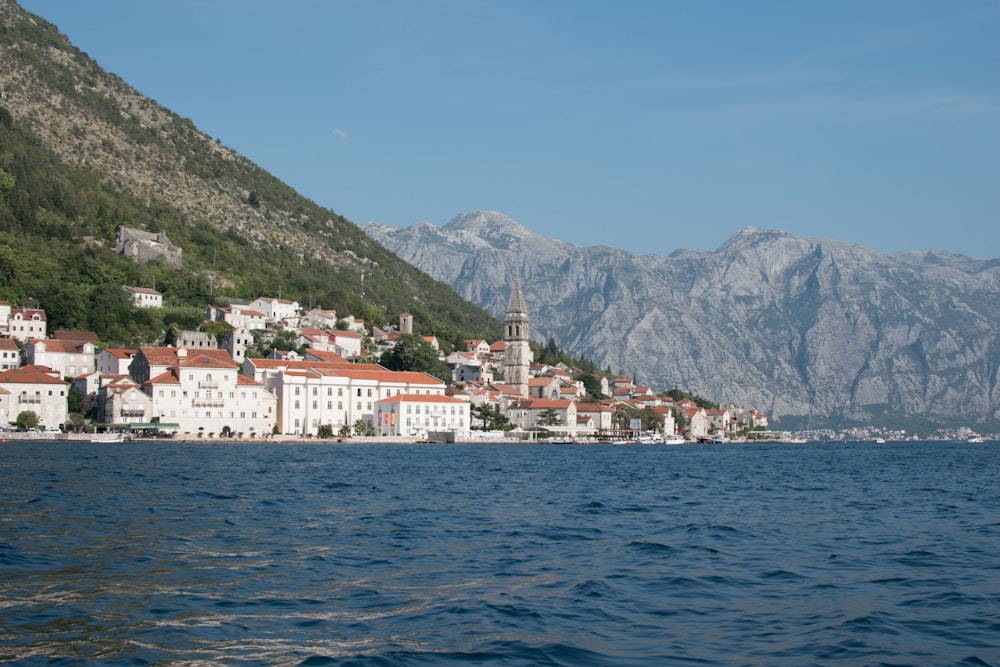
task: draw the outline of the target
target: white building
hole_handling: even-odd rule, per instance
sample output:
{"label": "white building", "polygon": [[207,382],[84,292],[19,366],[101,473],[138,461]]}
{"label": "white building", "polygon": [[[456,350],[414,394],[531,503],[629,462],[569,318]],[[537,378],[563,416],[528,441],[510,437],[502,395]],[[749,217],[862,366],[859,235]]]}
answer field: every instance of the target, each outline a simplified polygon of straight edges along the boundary
{"label": "white building", "polygon": [[267,318],[263,312],[244,306],[234,305],[228,308],[209,306],[206,310],[206,319],[213,321],[225,321],[236,329],[243,329],[247,331],[262,330],[266,328]]}
{"label": "white building", "polygon": [[9,329],[8,328],[11,311],[10,303],[6,301],[0,301],[0,337],[8,336]]}
{"label": "white building", "polygon": [[111,349],[105,348],[98,353],[97,358],[97,372],[103,375],[125,375],[129,374],[129,367],[137,352],[137,349],[125,348],[117,348]]}
{"label": "white building", "polygon": [[45,311],[37,309],[13,309],[10,314],[7,325],[7,332],[10,337],[25,342],[33,338],[47,338],[47,323]]}
{"label": "white building", "polygon": [[242,328],[237,328],[224,334],[222,347],[236,362],[241,363],[246,357],[246,350],[253,345],[254,342],[252,333],[248,329]]}
{"label": "white building", "polygon": [[266,322],[282,325],[286,328],[294,328],[298,326],[300,306],[297,301],[291,301],[278,298],[260,297],[249,304],[249,308],[260,312],[264,314]]}
{"label": "white building", "polygon": [[146,422],[154,412],[152,397],[145,393],[137,383],[127,376],[118,376],[110,379],[98,390],[98,404],[99,420],[104,423],[111,424],[134,424]]}
{"label": "white building", "polygon": [[307,311],[304,317],[304,323],[306,326],[320,329],[334,329],[337,325],[337,312],[334,310],[326,310],[319,307]]}
{"label": "white building", "polygon": [[138,308],[162,308],[163,304],[162,294],[156,290],[148,288],[131,286],[124,286],[125,291],[128,293],[134,306]]}
{"label": "white building", "polygon": [[0,338],[0,371],[18,368],[21,364],[21,352],[13,338]]}
{"label": "white building", "polygon": [[524,398],[514,400],[508,403],[504,412],[512,424],[523,429],[542,428],[555,432],[570,434],[575,434],[577,430],[577,405],[573,400],[531,399]]}
{"label": "white building", "polygon": [[281,433],[295,435],[316,435],[320,426],[330,426],[335,433],[346,427],[351,428],[360,421],[367,426],[374,426],[376,418],[376,402],[382,399],[405,394],[417,394],[427,396],[444,395],[446,386],[438,379],[425,373],[402,371],[390,371],[378,365],[328,362],[248,359],[244,362],[243,373],[258,380],[278,398],[278,425]]}
{"label": "white building", "polygon": [[469,402],[443,395],[401,394],[376,401],[375,428],[376,435],[389,436],[427,437],[428,432],[451,432],[457,434],[467,434],[471,427],[470,414],[471,407]]}
{"label": "white building", "polygon": [[335,330],[331,332],[335,346],[334,351],[341,356],[347,358],[356,358],[361,356],[363,347],[363,335],[356,331]]}
{"label": "white building", "polygon": [[176,363],[143,383],[143,390],[152,398],[153,414],[147,421],[176,424],[181,435],[199,437],[238,435],[245,437],[259,437],[271,434],[277,410],[277,398],[258,382],[239,373],[239,365],[227,355],[223,358],[205,351],[188,353],[182,355],[178,355]]}
{"label": "white building", "polygon": [[95,345],[88,341],[83,341],[48,339],[30,339],[26,344],[26,359],[28,364],[48,367],[58,372],[61,378],[70,378],[91,373],[96,370],[96,358],[97,354]]}
{"label": "white building", "polygon": [[43,366],[28,365],[20,368],[0,372],[0,389],[7,391],[6,423],[14,422],[20,413],[26,411],[34,412],[39,418],[39,425],[43,428],[57,428],[66,423],[68,416],[68,406],[67,402],[69,383],[61,379],[58,372]]}

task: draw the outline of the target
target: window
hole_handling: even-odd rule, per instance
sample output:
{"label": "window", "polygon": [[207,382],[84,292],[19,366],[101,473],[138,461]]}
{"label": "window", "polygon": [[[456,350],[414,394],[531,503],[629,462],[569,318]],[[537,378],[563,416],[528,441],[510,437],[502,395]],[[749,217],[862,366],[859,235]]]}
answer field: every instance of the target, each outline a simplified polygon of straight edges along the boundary
{"label": "window", "polygon": [[317,387],[313,387],[312,390],[312,394],[313,396],[317,396],[318,394],[318,389]]}

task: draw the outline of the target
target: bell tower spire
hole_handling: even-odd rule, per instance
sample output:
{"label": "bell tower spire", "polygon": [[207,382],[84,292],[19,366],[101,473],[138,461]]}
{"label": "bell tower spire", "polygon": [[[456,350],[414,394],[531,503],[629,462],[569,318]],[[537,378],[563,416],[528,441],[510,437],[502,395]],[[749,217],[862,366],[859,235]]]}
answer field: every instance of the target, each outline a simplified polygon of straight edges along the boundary
{"label": "bell tower spire", "polygon": [[528,378],[531,354],[529,342],[529,319],[519,279],[514,279],[512,290],[506,311],[504,340],[505,344],[504,359],[504,372],[506,383],[514,388],[520,395],[528,396]]}

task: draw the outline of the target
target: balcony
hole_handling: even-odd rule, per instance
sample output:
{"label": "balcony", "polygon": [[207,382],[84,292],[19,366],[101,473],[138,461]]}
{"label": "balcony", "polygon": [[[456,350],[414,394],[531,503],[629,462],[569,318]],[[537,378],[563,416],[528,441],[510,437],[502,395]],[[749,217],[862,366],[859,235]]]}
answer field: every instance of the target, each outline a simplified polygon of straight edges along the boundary
{"label": "balcony", "polygon": [[199,389],[217,389],[220,384],[216,381],[199,381],[197,385]]}
{"label": "balcony", "polygon": [[124,417],[144,417],[144,408],[133,408],[131,409],[123,409],[119,411],[119,416]]}
{"label": "balcony", "polygon": [[35,395],[29,395],[23,394],[18,396],[19,403],[24,404],[41,404],[41,396]]}
{"label": "balcony", "polygon": [[225,406],[225,401],[222,399],[192,399],[192,406],[195,408],[221,408]]}

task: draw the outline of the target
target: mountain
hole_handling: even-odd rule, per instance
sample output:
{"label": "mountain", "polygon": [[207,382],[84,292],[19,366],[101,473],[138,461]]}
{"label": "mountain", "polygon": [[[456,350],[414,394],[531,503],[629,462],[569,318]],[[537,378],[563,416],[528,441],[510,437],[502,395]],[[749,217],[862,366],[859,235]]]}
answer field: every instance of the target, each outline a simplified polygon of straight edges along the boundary
{"label": "mountain", "polygon": [[[499,336],[500,323],[449,288],[393,255],[345,218],[310,201],[231,148],[199,131],[193,120],[180,117],[104,70],[44,19],[26,12],[12,0],[0,0],[0,300],[41,305],[48,312],[50,328],[92,328],[107,342],[137,343],[159,325],[133,321],[107,324],[117,310],[131,312],[121,298],[122,284],[157,286],[169,303],[188,307],[196,324],[207,302],[276,295],[358,316],[381,326],[408,310],[419,333],[434,333],[449,346],[466,338]],[[112,252],[117,225],[164,233],[183,250],[183,268],[177,272],[153,262],[139,265]]]}
{"label": "mountain", "polygon": [[541,342],[551,337],[569,352],[656,387],[682,387],[717,401],[733,401],[765,411],[782,427],[822,426],[855,422],[918,428],[972,423],[995,426],[1000,419],[1000,260],[984,261],[939,251],[913,252],[889,256],[861,247],[827,240],[801,239],[783,231],[744,228],[713,252],[681,250],[669,256],[635,255],[610,247],[583,247],[539,236],[500,213],[485,211],[459,215],[441,228],[422,221],[404,229],[369,223],[362,228],[399,256],[449,284],[467,298],[501,317],[513,278],[521,278],[534,336]]}

